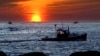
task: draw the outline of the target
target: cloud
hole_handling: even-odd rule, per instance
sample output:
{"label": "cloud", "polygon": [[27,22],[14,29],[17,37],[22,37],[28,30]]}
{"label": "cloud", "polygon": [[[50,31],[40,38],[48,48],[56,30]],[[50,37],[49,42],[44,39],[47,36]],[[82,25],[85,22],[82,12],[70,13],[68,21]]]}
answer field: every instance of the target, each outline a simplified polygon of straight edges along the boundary
{"label": "cloud", "polygon": [[18,2],[25,1],[30,1],[28,0],[0,0],[0,4],[2,4],[14,2]]}
{"label": "cloud", "polygon": [[65,1],[54,3],[56,4],[50,4],[47,6],[48,8],[47,7],[48,13],[50,16],[48,17],[52,17],[54,20],[54,18],[58,18],[59,20],[63,20],[59,18],[68,19],[69,17],[69,20],[91,20],[89,21],[94,20],[99,20],[100,22],[99,18],[100,18],[99,14],[100,16],[100,0],[65,0]]}
{"label": "cloud", "polygon": [[22,2],[26,1],[30,1],[28,0],[0,0],[0,8],[7,7],[17,6],[16,2],[21,2],[24,1]]}
{"label": "cloud", "polygon": [[10,21],[8,20],[15,21],[24,21],[25,20],[22,9],[19,7],[17,3],[20,2],[25,2],[30,0],[0,0],[0,21]]}
{"label": "cloud", "polygon": [[49,4],[47,7],[48,12],[52,14],[52,13],[55,14],[55,13],[58,14],[64,14],[68,13],[68,14],[72,13],[76,13],[81,12],[90,11],[91,9],[91,11],[96,9],[100,9],[100,0],[73,0],[75,1],[71,0],[69,1],[67,0],[53,4]]}

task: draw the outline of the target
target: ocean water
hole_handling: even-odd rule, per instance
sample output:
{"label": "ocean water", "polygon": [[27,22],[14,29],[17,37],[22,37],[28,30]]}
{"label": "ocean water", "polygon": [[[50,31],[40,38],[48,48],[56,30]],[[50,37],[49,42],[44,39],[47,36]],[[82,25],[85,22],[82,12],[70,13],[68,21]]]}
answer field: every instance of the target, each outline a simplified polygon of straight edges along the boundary
{"label": "ocean water", "polygon": [[[92,50],[96,51],[100,51],[100,23],[80,23],[76,24],[70,23],[63,23],[63,28],[66,29],[67,29],[69,25],[70,31],[71,32],[76,32],[81,33],[86,32],[88,34],[87,39],[87,41],[75,41],[63,42],[65,41],[60,42],[52,41],[54,42],[46,41],[33,41],[17,42],[10,42],[12,43],[8,42],[7,44],[7,42],[3,43],[5,42],[0,42],[0,51],[4,51],[8,56],[17,56],[21,54],[32,52],[41,52],[41,51],[47,54],[49,55],[47,56],[68,56],[72,53],[74,52],[85,51]],[[54,24],[57,24],[57,28],[62,28],[62,24],[60,23],[14,23],[10,25],[6,23],[0,23],[0,41],[5,41],[20,40],[31,40],[29,39],[37,40],[41,40],[39,39],[46,37],[44,36],[55,37],[55,29]],[[18,31],[9,31],[8,27],[14,27],[18,28]]]}

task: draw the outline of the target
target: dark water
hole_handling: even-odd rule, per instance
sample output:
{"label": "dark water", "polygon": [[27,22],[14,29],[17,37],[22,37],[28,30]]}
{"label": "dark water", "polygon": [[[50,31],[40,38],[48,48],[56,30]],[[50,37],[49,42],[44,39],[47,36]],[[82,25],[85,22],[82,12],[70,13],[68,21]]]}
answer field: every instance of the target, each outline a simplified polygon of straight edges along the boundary
{"label": "dark water", "polygon": [[[71,33],[72,32],[87,32],[88,36],[88,37],[87,41],[77,41],[71,42],[73,41],[67,42],[58,42],[42,41],[31,41],[21,42],[5,43],[0,43],[0,50],[5,52],[9,55],[7,56],[17,56],[24,53],[33,52],[41,52],[41,51],[49,55],[50,56],[68,56],[72,53],[74,52],[81,51],[93,50],[100,51],[100,23],[81,23],[77,24],[67,23],[62,24],[65,26],[63,28],[67,29],[68,25],[69,25]],[[0,41],[3,40],[3,41],[10,40],[31,39],[40,39],[46,36],[55,37],[55,30],[54,25],[55,23],[41,23],[42,24],[38,23],[35,24],[31,23],[15,23],[11,25],[5,24],[7,23],[1,23],[0,26]],[[16,27],[20,29],[19,31],[12,31],[12,32],[8,29],[6,29],[10,26]],[[57,24],[58,24],[57,28],[60,28],[61,26],[61,24],[60,23],[56,23]]]}

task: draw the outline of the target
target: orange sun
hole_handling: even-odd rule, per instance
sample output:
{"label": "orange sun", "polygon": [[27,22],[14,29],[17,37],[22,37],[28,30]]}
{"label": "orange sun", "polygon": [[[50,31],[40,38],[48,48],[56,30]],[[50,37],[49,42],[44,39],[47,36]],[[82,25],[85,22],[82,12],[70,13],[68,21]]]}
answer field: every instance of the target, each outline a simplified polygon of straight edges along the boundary
{"label": "orange sun", "polygon": [[41,22],[41,18],[39,14],[33,14],[32,19],[31,21],[34,22]]}

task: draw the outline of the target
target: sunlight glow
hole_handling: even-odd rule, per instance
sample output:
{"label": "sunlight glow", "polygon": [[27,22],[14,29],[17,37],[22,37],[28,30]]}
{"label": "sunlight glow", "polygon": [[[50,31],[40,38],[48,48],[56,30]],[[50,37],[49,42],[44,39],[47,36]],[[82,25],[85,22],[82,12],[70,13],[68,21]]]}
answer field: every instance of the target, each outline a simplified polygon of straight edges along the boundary
{"label": "sunlight glow", "polygon": [[34,22],[41,22],[41,18],[39,14],[33,14],[32,19],[31,21]]}

